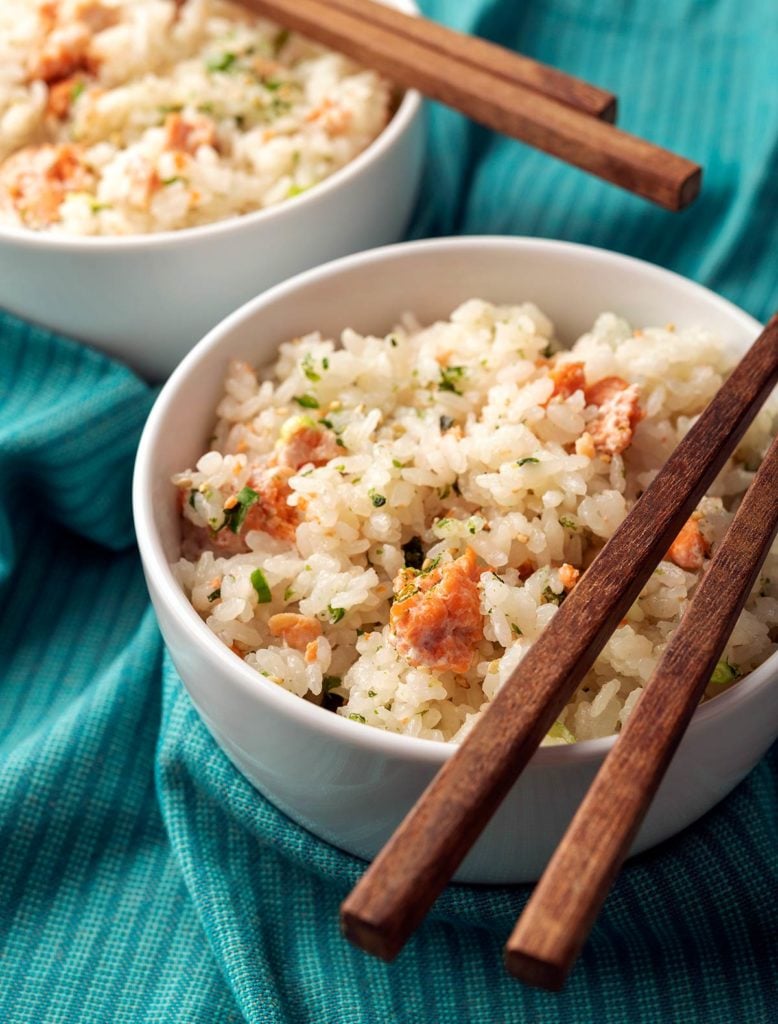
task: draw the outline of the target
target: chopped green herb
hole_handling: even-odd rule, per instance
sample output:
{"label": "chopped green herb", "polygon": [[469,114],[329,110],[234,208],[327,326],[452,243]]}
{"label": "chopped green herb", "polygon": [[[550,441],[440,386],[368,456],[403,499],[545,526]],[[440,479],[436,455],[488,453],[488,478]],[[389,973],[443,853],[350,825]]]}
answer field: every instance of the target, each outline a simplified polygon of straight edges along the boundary
{"label": "chopped green herb", "polygon": [[210,58],[206,63],[206,69],[210,72],[227,72],[231,70],[238,59],[236,54],[232,52],[225,52],[217,56]]}
{"label": "chopped green herb", "polygon": [[397,347],[398,343],[396,337],[393,335],[389,335],[388,338],[389,344],[390,342],[391,347]]}
{"label": "chopped green herb", "polygon": [[328,357],[324,356],[322,360],[322,366],[325,371],[329,369],[329,361]]}
{"label": "chopped green herb", "polygon": [[459,395],[463,394],[457,385],[461,382],[465,372],[465,367],[461,366],[451,366],[441,368],[440,372],[441,378],[438,384],[438,389],[442,391],[452,392]]}
{"label": "chopped green herb", "polygon": [[553,738],[560,739],[569,744],[575,743],[576,741],[575,736],[560,722],[557,720],[548,732],[548,736]]}
{"label": "chopped green herb", "polygon": [[280,99],[278,97],[274,97],[271,106],[271,111],[274,116],[279,117],[284,113],[291,109],[291,103]]}
{"label": "chopped green herb", "polygon": [[516,464],[520,467],[529,464],[537,464],[541,461],[535,457],[525,457],[518,460]]}
{"label": "chopped green herb", "polygon": [[237,534],[240,530],[244,522],[249,510],[259,499],[259,494],[250,487],[244,487],[236,497],[236,504],[232,507],[226,510],[224,520],[222,527],[227,526],[232,532]]}
{"label": "chopped green herb", "polygon": [[337,446],[344,448],[346,447],[345,443],[342,439],[341,437],[337,436],[336,438],[336,442]]}
{"label": "chopped green herb", "polygon": [[313,396],[307,394],[300,396],[294,396],[293,401],[304,408],[319,408],[319,401]]}
{"label": "chopped green herb", "polygon": [[373,690],[375,689],[369,689],[367,696],[371,698],[375,698],[377,695],[377,691]]}
{"label": "chopped green herb", "polygon": [[438,566],[441,560],[441,556],[438,556],[433,559],[425,561],[422,566],[421,575],[428,575]]}
{"label": "chopped green herb", "polygon": [[552,590],[549,584],[544,589],[542,596],[545,602],[560,605],[564,599],[565,595],[564,591],[558,594]]}
{"label": "chopped green herb", "polygon": [[187,184],[187,179],[181,176],[173,176],[166,179],[162,179],[161,183],[163,187],[167,187],[177,183]]}
{"label": "chopped green herb", "polygon": [[69,98],[71,103],[75,103],[79,96],[84,92],[86,85],[84,81],[78,81],[71,87]]}
{"label": "chopped green herb", "polygon": [[412,539],[402,546],[404,556],[405,564],[408,567],[420,570],[424,561],[424,553],[421,538],[415,535]]}
{"label": "chopped green herb", "polygon": [[542,352],[542,356],[545,358],[550,358],[553,354],[553,345],[549,342],[545,347]]}
{"label": "chopped green herb", "polygon": [[283,596],[284,601],[288,601],[294,598],[294,589],[290,586],[285,589]]}
{"label": "chopped green herb", "polygon": [[453,417],[444,414],[439,417],[439,424],[441,432],[445,432],[455,425],[455,420]]}
{"label": "chopped green herb", "polygon": [[725,660],[720,660],[717,664],[710,678],[710,684],[719,687],[725,687],[729,685],[739,677],[740,673],[738,669],[730,664]]}
{"label": "chopped green herb", "polygon": [[263,80],[262,83],[265,88],[272,92],[274,92],[280,89],[284,83],[276,79],[272,79],[268,78]]}
{"label": "chopped green herb", "polygon": [[165,104],[158,106],[158,110],[161,114],[178,113],[184,109],[183,104]]}
{"label": "chopped green herb", "polygon": [[208,601],[212,603],[213,602],[221,597],[221,589],[220,587],[213,590],[207,597]]}
{"label": "chopped green herb", "polygon": [[346,613],[344,608],[337,607],[333,608],[330,604],[327,609],[332,623],[335,624],[342,620]]}
{"label": "chopped green herb", "polygon": [[290,36],[290,31],[284,28],[279,31],[274,38],[273,43],[273,47],[274,55],[277,56],[289,40]]}
{"label": "chopped green herb", "polygon": [[446,500],[449,496],[451,492],[451,485],[447,484],[442,488],[438,490],[439,498],[441,500]]}
{"label": "chopped green herb", "polygon": [[315,371],[313,363],[313,358],[310,352],[307,352],[301,362],[301,368],[307,379],[313,382],[317,382],[321,380],[320,374]]}
{"label": "chopped green herb", "polygon": [[453,521],[451,518],[441,518],[434,524],[436,528],[438,527],[445,528]]}
{"label": "chopped green herb", "polygon": [[394,459],[393,458],[392,463],[395,468],[405,468],[407,464],[398,459]]}
{"label": "chopped green herb", "polygon": [[560,516],[559,521],[560,525],[567,529],[573,530],[577,530],[577,525],[575,521],[571,518],[566,516]]}
{"label": "chopped green herb", "polygon": [[386,504],[386,497],[376,492],[374,488],[372,488],[368,491],[368,495],[374,507],[379,508]]}
{"label": "chopped green herb", "polygon": [[324,426],[329,429],[334,430],[334,426],[331,420],[327,418],[322,418],[319,420],[319,424]]}
{"label": "chopped green herb", "polygon": [[264,574],[262,570],[258,568],[252,572],[250,577],[252,585],[257,594],[259,604],[270,603],[272,600],[272,596],[271,591]]}
{"label": "chopped green herb", "polygon": [[196,508],[195,501],[195,497],[198,492],[194,489],[190,491],[188,503],[194,509]]}
{"label": "chopped green herb", "polygon": [[355,721],[365,724],[366,720],[364,716],[360,714],[351,712],[348,716],[349,719]]}
{"label": "chopped green herb", "polygon": [[510,624],[511,631],[515,637],[523,636],[522,631],[518,625],[514,623]]}
{"label": "chopped green herb", "polygon": [[323,688],[325,693],[334,689],[341,685],[342,681],[341,677],[334,675],[325,675],[323,678]]}

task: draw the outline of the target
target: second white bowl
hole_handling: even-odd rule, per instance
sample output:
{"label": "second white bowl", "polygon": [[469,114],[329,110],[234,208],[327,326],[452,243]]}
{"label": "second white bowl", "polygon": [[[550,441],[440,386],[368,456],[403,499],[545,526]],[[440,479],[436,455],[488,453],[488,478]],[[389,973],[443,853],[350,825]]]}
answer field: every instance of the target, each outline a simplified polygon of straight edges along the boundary
{"label": "second white bowl", "polygon": [[[294,274],[340,256],[399,240],[407,227],[418,190],[424,155],[424,121],[420,95],[412,91],[405,94],[388,126],[359,156],[307,193],[273,207],[203,226],[172,232],[121,237],[72,237],[0,226],[0,307],[48,328],[86,342],[123,361],[151,380],[164,379],[197,341],[222,318],[251,297]],[[387,0],[410,13],[418,10],[412,0]]]}

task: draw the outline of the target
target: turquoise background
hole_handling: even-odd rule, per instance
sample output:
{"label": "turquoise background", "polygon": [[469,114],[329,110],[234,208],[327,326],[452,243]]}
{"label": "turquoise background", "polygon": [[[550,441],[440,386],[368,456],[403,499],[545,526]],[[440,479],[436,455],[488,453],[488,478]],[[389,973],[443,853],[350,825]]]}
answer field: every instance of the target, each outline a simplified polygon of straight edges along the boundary
{"label": "turquoise background", "polygon": [[[251,789],[209,739],[165,655],[142,580],[129,513],[130,474],[137,439],[154,394],[119,364],[0,314],[0,971],[0,1022],[34,1024],[81,1022],[325,1022],[333,1024],[380,1022],[663,1022],[765,1024],[778,1020],[778,748],[725,801],[684,834],[631,862],[622,874],[564,993],[553,995],[524,988],[503,972],[500,949],[529,890],[451,887],[395,964],[384,965],[347,946],[338,934],[337,907],[362,866],[296,827]],[[620,125],[705,164],[704,192],[699,202],[680,215],[669,214],[514,142],[491,135],[448,111],[433,108],[425,185],[411,235],[499,232],[573,239],[643,256],[702,281],[764,320],[778,305],[778,88],[778,8],[773,0],[584,1],[426,0],[426,14],[516,47],[620,93]]]}

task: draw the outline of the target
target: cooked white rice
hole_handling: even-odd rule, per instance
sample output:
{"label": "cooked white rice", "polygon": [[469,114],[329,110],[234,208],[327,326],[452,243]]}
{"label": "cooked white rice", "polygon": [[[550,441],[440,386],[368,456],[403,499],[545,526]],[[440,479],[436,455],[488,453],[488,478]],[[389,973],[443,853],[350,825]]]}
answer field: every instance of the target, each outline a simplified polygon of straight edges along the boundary
{"label": "cooked white rice", "polygon": [[260,209],[299,195],[353,159],[381,132],[390,115],[390,88],[375,74],[256,17],[234,4],[217,0],[0,0],[0,224],[81,235],[120,235],[185,228]]}
{"label": "cooked white rice", "polygon": [[[315,333],[282,345],[278,363],[260,377],[244,362],[230,365],[210,450],[192,469],[175,476],[184,515],[183,555],[174,573],[206,624],[249,665],[281,687],[350,718],[405,735],[459,742],[550,619],[580,570],[586,567],[720,386],[732,362],[717,339],[702,329],[647,328],[638,330],[605,312],[569,352],[557,351],[551,322],[531,303],[507,308],[472,299],[456,310],[450,320],[422,329],[409,316],[386,339],[344,331],[339,344]],[[702,567],[690,572],[667,557],[658,568],[562,714],[547,742],[568,742],[610,735],[624,724],[657,662],[773,435],[775,414],[764,409],[688,524]],[[476,557],[474,612],[445,604],[448,628],[466,613],[476,620],[470,665],[443,669],[403,635],[402,600],[410,594],[424,613],[431,598],[416,589],[453,576],[452,566],[469,548]],[[712,697],[775,651],[778,622],[778,549],[776,545],[737,624],[707,694]],[[636,395],[624,454],[609,453],[598,425],[605,406],[592,403],[604,379],[616,377],[621,398]],[[575,362],[588,388],[551,394]],[[402,574],[407,556],[418,568],[422,556],[433,572]],[[308,624],[301,643],[288,623]],[[400,592],[390,624],[394,580]],[[303,619],[273,619],[290,611]]]}

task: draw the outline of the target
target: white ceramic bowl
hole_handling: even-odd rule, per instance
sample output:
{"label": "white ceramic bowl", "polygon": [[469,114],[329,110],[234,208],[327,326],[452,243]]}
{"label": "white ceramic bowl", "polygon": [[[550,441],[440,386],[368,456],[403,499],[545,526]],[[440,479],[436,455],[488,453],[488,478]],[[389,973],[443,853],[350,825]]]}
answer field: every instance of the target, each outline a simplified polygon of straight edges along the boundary
{"label": "white ceramic bowl", "polygon": [[[294,200],[254,213],[180,231],[122,237],[71,237],[0,227],[0,306],[19,316],[95,346],[124,361],[149,379],[163,379],[210,328],[247,299],[292,275],[336,257],[399,240],[404,233],[415,201],[423,163],[424,127],[420,95],[412,91],[405,94],[390,123],[365,151],[322,183]],[[411,13],[418,10],[412,0],[386,0]]]}
{"label": "white ceramic bowl", "polygon": [[[529,239],[461,238],[400,245],[353,256],[306,273],[255,299],[220,324],[183,362],[162,391],[148,421],[139,447],[134,483],[135,524],[148,585],[164,637],[178,671],[209,730],[240,771],[278,807],[319,836],[361,857],[372,858],[453,749],[443,744],[385,733],[317,708],[267,681],[233,655],[204,625],[173,578],[168,563],[178,557],[179,521],[171,474],[193,463],[206,447],[228,357],[262,363],[273,358],[280,341],[316,329],[336,336],[343,326],[384,334],[404,311],[413,310],[423,322],[445,317],[463,300],[475,296],[506,303],[531,299],[553,318],[563,340],[573,341],[604,310],[616,310],[637,324],[700,324],[714,329],[741,353],[760,330],[752,318],[707,290],[665,270],[616,254],[566,243]],[[632,849],[640,851],[674,834],[712,807],[756,764],[778,732],[778,655],[740,683],[698,710]],[[606,739],[540,749],[456,876],[469,882],[510,883],[537,878],[613,741]]]}

